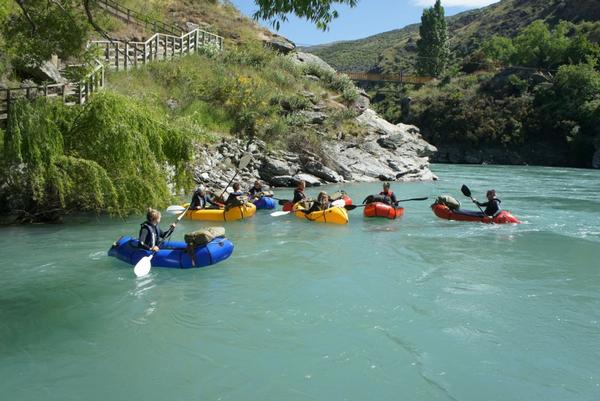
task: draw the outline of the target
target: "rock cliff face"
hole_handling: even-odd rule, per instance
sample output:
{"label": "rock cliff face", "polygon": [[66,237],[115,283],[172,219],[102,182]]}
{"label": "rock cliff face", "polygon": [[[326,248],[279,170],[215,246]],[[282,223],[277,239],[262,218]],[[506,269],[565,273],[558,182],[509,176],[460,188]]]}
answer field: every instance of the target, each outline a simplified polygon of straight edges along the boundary
{"label": "rock cliff face", "polygon": [[[308,186],[318,186],[323,184],[358,181],[413,181],[438,179],[429,169],[429,158],[437,149],[422,138],[417,127],[403,124],[393,125],[379,116],[369,107],[370,101],[366,93],[360,91],[357,100],[348,107],[339,104],[338,107],[350,108],[357,114],[356,121],[365,130],[365,135],[355,138],[338,132],[337,140],[326,140],[322,143],[323,151],[320,155],[301,149],[291,151],[269,150],[262,141],[254,140],[247,143],[240,139],[230,140],[214,146],[197,148],[196,165],[194,171],[194,177],[197,182],[215,188],[224,188],[235,173],[235,167],[243,154],[250,153],[253,157],[248,167],[239,173],[237,180],[249,184],[255,180],[260,179],[272,186],[294,186],[300,180],[305,180]],[[299,111],[307,124],[319,126],[329,117],[327,108],[311,111]],[[293,53],[290,57],[297,63],[316,63],[322,68],[332,68],[316,56],[299,53]]]}

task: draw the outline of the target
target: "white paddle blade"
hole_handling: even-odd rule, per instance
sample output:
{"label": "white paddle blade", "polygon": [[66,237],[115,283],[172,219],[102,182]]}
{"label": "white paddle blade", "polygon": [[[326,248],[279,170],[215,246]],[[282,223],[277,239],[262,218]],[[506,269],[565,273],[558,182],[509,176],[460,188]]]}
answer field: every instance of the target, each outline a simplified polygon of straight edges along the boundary
{"label": "white paddle blade", "polygon": [[290,213],[289,211],[279,211],[269,214],[273,217],[278,217],[286,215]]}
{"label": "white paddle blade", "polygon": [[134,272],[137,277],[142,277],[146,275],[150,272],[151,268],[151,260],[153,256],[154,255],[150,255],[144,257],[138,261],[134,268]]}
{"label": "white paddle blade", "polygon": [[176,205],[172,205],[168,207],[166,211],[170,214],[177,215],[183,213],[187,209],[182,206]]}
{"label": "white paddle blade", "polygon": [[340,207],[344,207],[345,205],[345,200],[341,199],[335,200],[337,201],[332,202],[332,206]]}

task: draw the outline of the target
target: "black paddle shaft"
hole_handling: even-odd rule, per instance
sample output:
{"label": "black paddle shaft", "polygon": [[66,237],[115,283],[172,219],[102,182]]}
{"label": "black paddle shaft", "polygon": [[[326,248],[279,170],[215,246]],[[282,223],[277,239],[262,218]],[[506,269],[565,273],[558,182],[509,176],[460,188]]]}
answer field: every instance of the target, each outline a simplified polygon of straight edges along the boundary
{"label": "black paddle shaft", "polygon": [[461,192],[467,197],[469,197],[472,201],[484,215],[485,217],[485,213],[484,211],[474,199],[473,200],[472,194],[470,190],[467,186],[463,184],[461,188]]}

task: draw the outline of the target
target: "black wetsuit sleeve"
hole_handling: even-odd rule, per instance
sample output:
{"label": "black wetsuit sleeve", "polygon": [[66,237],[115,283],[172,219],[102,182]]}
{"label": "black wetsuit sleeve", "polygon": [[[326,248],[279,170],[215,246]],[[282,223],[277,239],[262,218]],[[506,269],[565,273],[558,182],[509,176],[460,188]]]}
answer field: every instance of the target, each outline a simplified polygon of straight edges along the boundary
{"label": "black wetsuit sleeve", "polygon": [[397,200],[396,196],[397,195],[393,194],[391,196],[391,200],[393,207],[396,204]]}
{"label": "black wetsuit sleeve", "polygon": [[294,192],[294,197],[292,203],[294,203],[294,204],[303,200],[307,197],[305,195],[303,192],[296,190]]}
{"label": "black wetsuit sleeve", "polygon": [[140,232],[139,241],[139,247],[144,248],[142,249],[150,250],[151,246],[148,244],[147,244],[144,242],[145,240],[150,234],[149,230],[145,227],[143,227]]}

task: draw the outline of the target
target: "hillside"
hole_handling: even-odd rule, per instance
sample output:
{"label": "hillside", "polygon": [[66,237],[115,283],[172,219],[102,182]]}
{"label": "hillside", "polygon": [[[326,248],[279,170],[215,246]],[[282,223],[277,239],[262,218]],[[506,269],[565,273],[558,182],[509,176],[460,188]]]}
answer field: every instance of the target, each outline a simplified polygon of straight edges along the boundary
{"label": "hillside", "polygon": [[[391,125],[369,109],[369,99],[344,75],[338,74],[328,65],[313,55],[290,51],[290,43],[262,28],[226,2],[152,1],[128,0],[110,10],[106,3],[93,9],[95,21],[106,33],[90,28],[81,7],[69,8],[70,16],[50,7],[50,18],[60,22],[61,44],[65,54],[53,68],[65,85],[77,85],[77,78],[60,77],[64,65],[89,57],[104,64],[106,81],[102,89],[73,98],[64,94],[50,99],[44,89],[22,91],[29,98],[7,96],[5,127],[0,129],[0,166],[4,173],[0,177],[0,213],[15,214],[19,221],[53,221],[72,211],[121,214],[139,213],[149,206],[163,207],[201,183],[220,195],[235,174],[245,187],[259,178],[274,186],[293,186],[303,179],[308,186],[351,181],[397,180],[402,181],[436,179],[428,168],[428,158],[435,149],[423,140],[415,127]],[[25,74],[23,54],[36,56],[43,65],[52,64],[39,37],[19,23],[20,11],[12,9],[3,21],[3,32],[15,31],[34,46],[25,48],[8,34],[0,44],[11,50],[4,72],[11,79],[9,93],[26,80],[26,85],[45,85],[48,80]],[[190,37],[215,38],[196,27],[224,36],[224,48],[218,41],[189,44]],[[142,17],[134,22],[114,16],[123,4]],[[252,154],[252,162],[237,175],[235,167],[244,154]],[[156,25],[170,30],[168,35],[152,30]],[[114,40],[93,43],[103,35]],[[70,21],[76,21],[79,32],[71,29]],[[97,82],[86,81],[86,87],[97,87]]]}
{"label": "hillside", "polygon": [[[460,59],[472,52],[486,39],[495,35],[512,37],[535,20],[543,20],[554,26],[561,20],[580,22],[585,20],[592,21],[600,19],[600,7],[597,0],[504,0],[483,8],[458,14],[447,18],[449,27],[450,45],[456,57]],[[322,58],[339,71],[372,71],[394,72],[411,67],[414,63],[419,24],[413,24],[400,29],[383,33],[359,40],[334,43],[311,47],[304,49]],[[600,41],[600,32],[596,32],[597,40]]]}

